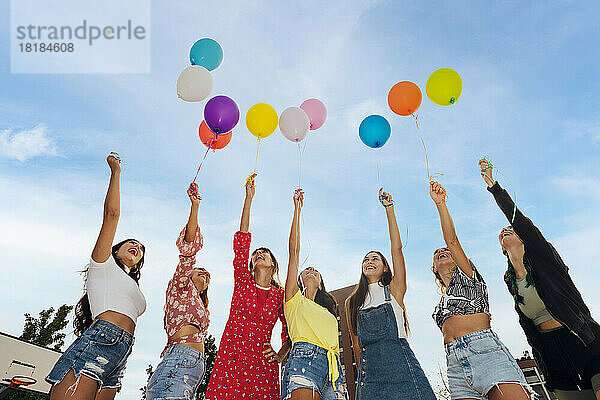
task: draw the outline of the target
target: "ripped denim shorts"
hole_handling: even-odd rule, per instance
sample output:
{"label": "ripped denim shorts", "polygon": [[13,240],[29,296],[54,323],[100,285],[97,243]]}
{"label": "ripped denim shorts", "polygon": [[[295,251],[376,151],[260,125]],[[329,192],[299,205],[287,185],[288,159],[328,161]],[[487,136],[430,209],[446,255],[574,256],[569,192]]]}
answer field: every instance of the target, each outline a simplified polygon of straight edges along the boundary
{"label": "ripped denim shorts", "polygon": [[133,348],[134,338],[130,333],[107,321],[98,319],[80,336],[75,340],[61,356],[45,379],[49,383],[53,385],[62,381],[71,369],[78,380],[82,374],[97,381],[99,390],[106,388],[120,388],[127,360]]}
{"label": "ripped denim shorts", "polygon": [[536,394],[528,384],[520,368],[508,349],[499,339],[495,332],[490,329],[483,329],[465,335],[445,345],[449,388],[452,400],[465,398],[480,399],[487,399],[489,391],[503,383],[510,383],[519,385],[530,398],[535,398]]}
{"label": "ripped denim shorts", "polygon": [[327,355],[327,350],[313,344],[305,342],[297,342],[293,346],[284,370],[281,387],[282,394],[281,400],[290,399],[293,391],[297,389],[304,388],[310,389],[319,394],[322,400],[348,400],[343,370],[338,359],[337,367],[339,372],[339,378],[335,381],[335,390],[332,383],[329,379],[329,369]]}
{"label": "ripped denim shorts", "polygon": [[171,344],[167,349],[161,361],[147,383],[146,400],[184,399],[189,400],[196,398],[196,391],[200,384],[205,373],[206,361],[204,354],[193,348],[179,344]]}

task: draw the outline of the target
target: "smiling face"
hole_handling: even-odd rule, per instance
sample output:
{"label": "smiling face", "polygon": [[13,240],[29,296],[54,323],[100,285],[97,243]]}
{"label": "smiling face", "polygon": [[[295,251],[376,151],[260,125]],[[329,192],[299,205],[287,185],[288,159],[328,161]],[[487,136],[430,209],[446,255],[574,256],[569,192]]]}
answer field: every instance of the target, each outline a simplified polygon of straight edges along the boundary
{"label": "smiling face", "polygon": [[274,268],[274,264],[273,259],[269,250],[265,248],[258,248],[252,253],[251,258],[251,262],[252,268],[263,269],[267,269],[271,270]]}
{"label": "smiling face", "polygon": [[439,274],[440,276],[451,275],[453,274],[456,268],[456,263],[454,260],[450,251],[447,247],[436,249],[433,255],[433,272]]}
{"label": "smiling face", "polygon": [[370,283],[374,283],[379,281],[386,271],[386,266],[380,254],[374,251],[367,253],[363,260],[362,265],[362,272],[369,282]]}
{"label": "smiling face", "polygon": [[308,267],[302,271],[299,276],[299,280],[305,288],[322,288],[322,278],[319,272],[314,268],[312,267]]}
{"label": "smiling face", "polygon": [[116,256],[122,264],[126,265],[129,268],[131,268],[138,264],[138,263],[142,258],[144,254],[144,249],[143,245],[136,240],[131,239],[127,241],[121,245],[116,254]]}
{"label": "smiling face", "polygon": [[519,236],[515,233],[514,229],[510,225],[501,230],[499,237],[499,241],[501,246],[504,251],[512,247],[519,246],[523,246],[523,243]]}
{"label": "smiling face", "polygon": [[202,268],[195,268],[192,272],[191,278],[192,282],[198,291],[200,294],[207,289],[210,283],[210,274],[206,269]]}

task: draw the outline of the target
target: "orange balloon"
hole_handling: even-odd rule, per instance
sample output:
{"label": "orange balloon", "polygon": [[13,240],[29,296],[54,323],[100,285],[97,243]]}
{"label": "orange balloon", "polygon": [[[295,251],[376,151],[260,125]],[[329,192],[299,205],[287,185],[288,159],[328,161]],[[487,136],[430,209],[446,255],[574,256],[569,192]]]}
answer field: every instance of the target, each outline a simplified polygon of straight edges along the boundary
{"label": "orange balloon", "polygon": [[394,85],[390,90],[388,96],[388,104],[393,112],[402,116],[406,116],[411,115],[416,112],[420,105],[422,100],[422,95],[421,91],[417,85],[408,81],[403,81]]}
{"label": "orange balloon", "polygon": [[199,135],[200,139],[204,145],[213,149],[221,149],[225,147],[231,141],[232,135],[232,131],[226,133],[220,134],[216,134],[210,130],[205,121],[203,121],[199,128]]}

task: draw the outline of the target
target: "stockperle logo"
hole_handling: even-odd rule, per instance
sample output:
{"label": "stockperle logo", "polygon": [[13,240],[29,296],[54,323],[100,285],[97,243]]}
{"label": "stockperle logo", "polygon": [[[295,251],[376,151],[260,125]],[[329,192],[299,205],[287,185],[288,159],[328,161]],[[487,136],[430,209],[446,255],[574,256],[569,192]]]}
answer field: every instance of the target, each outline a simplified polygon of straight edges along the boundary
{"label": "stockperle logo", "polygon": [[150,73],[150,19],[151,5],[150,0],[105,0],[98,2],[87,0],[62,0],[58,2],[49,2],[45,0],[11,0],[11,73]]}
{"label": "stockperle logo", "polygon": [[36,25],[20,26],[16,27],[17,35],[17,40],[48,41],[82,40],[87,41],[90,46],[97,40],[102,39],[110,40],[133,39],[142,40],[146,39],[146,31],[145,27],[140,25],[134,26],[131,20],[127,20],[126,25],[110,25],[102,27],[88,24],[88,21],[84,19],[81,25],[74,28],[68,25],[58,26],[42,26]]}

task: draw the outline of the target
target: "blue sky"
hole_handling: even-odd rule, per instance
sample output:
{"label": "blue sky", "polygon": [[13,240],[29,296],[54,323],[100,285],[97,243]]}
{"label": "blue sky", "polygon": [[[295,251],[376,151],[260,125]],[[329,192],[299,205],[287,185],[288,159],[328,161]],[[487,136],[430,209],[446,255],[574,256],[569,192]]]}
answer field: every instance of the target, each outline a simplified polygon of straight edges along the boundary
{"label": "blue sky", "polygon": [[[211,270],[211,333],[220,338],[228,313],[232,284],[232,236],[238,226],[243,196],[243,182],[254,166],[256,142],[242,123],[249,107],[258,102],[269,102],[278,112],[314,96],[326,104],[329,118],[321,129],[310,133],[302,162],[302,185],[306,192],[302,233],[302,255],[322,272],[329,289],[357,283],[362,257],[371,248],[390,253],[384,211],[376,199],[379,183],[392,194],[405,247],[409,284],[406,303],[412,329],[411,345],[435,386],[438,365],[444,365],[441,335],[430,316],[438,297],[430,270],[432,251],[443,244],[437,214],[429,197],[420,136],[426,141],[432,171],[445,173],[441,180],[449,193],[448,204],[463,246],[488,281],[493,316],[492,325],[516,357],[528,349],[502,278],[506,266],[497,241],[497,231],[507,224],[479,177],[477,159],[487,154],[498,168],[498,179],[559,250],[595,318],[600,318],[599,278],[595,268],[600,231],[599,182],[596,172],[600,148],[600,82],[598,78],[600,9],[596,2],[555,1],[551,2],[332,2],[306,1],[292,5],[271,1],[209,1],[172,4],[152,2],[151,73],[126,75],[10,74],[9,4],[2,1],[0,32],[0,246],[3,274],[10,274],[11,282],[1,296],[0,331],[20,335],[25,311],[35,314],[43,308],[77,301],[83,283],[78,273],[86,264],[98,232],[109,170],[103,158],[113,149],[123,155],[122,209],[117,238],[138,237],[149,251],[141,284],[148,301],[148,310],[139,320],[135,350],[130,359],[121,398],[133,398],[145,381],[145,366],[156,363],[165,341],[162,325],[164,290],[178,259],[174,240],[186,221],[189,201],[185,192],[205,149],[196,137],[205,103],[183,103],[174,92],[177,76],[188,64],[188,48],[200,37],[212,37],[221,43],[225,54],[223,63],[214,73],[213,95],[224,94],[234,98],[243,114],[227,149],[210,154],[198,180],[201,194],[200,223],[206,241],[197,261]],[[298,183],[298,149],[277,131],[261,147],[257,193],[252,212],[253,246],[269,245],[284,267],[287,263],[286,248],[292,209],[291,193]],[[425,98],[425,82],[432,71],[445,66],[460,72],[465,89],[455,107],[438,107]],[[387,91],[402,79],[415,82],[424,92],[417,131],[413,119],[396,116],[387,107]],[[382,149],[369,150],[358,139],[357,128],[363,117],[376,112],[386,116],[392,125],[392,137]]]}

